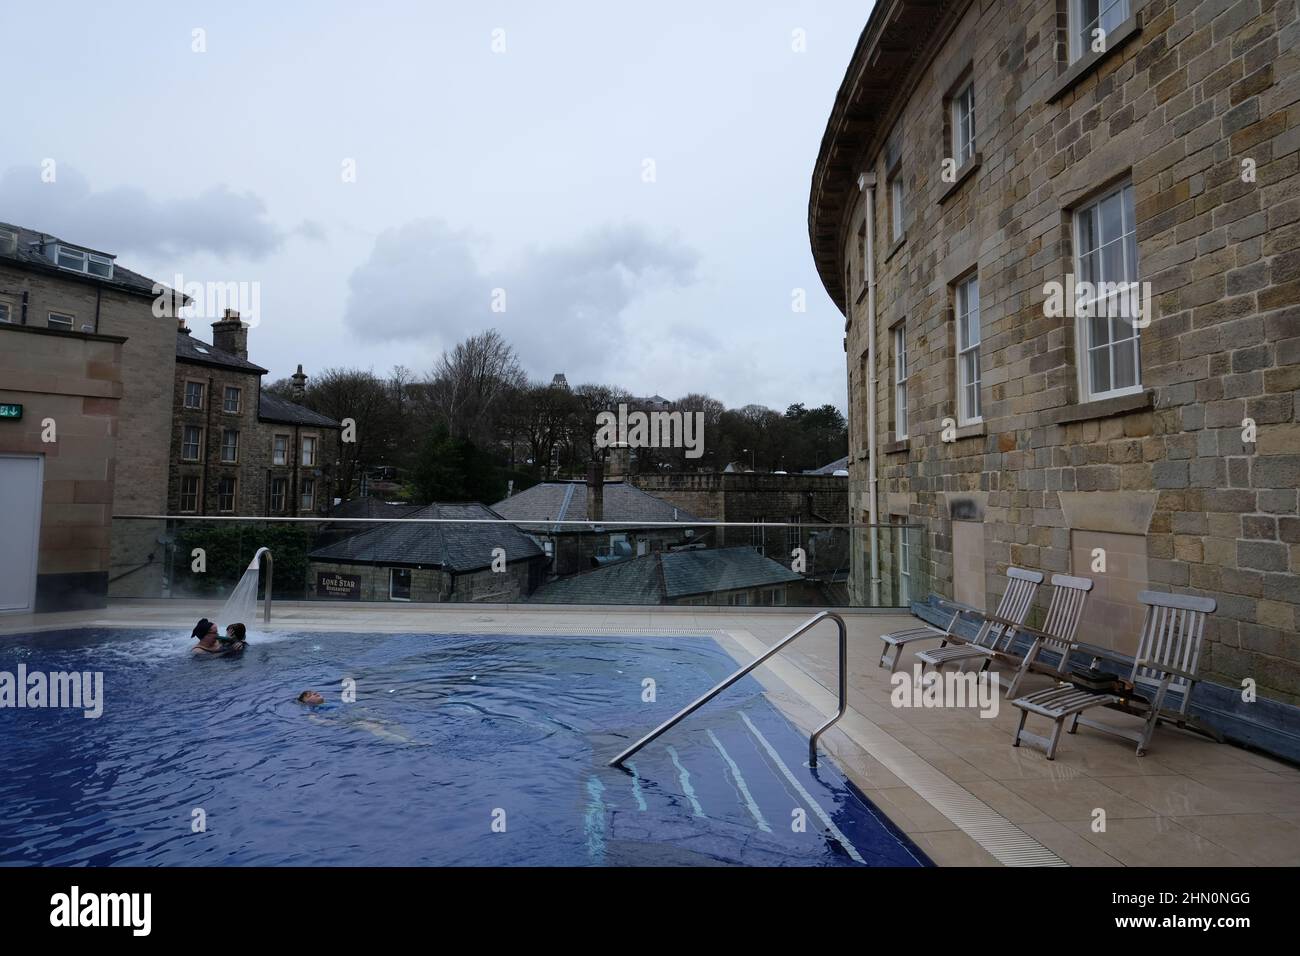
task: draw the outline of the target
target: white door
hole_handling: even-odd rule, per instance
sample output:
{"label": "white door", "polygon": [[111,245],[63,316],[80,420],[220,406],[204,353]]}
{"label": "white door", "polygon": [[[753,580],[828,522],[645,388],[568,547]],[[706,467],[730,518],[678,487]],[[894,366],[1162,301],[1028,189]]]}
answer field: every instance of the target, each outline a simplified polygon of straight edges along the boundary
{"label": "white door", "polygon": [[0,455],[0,546],[0,612],[32,611],[34,607],[42,494],[42,459],[38,456]]}

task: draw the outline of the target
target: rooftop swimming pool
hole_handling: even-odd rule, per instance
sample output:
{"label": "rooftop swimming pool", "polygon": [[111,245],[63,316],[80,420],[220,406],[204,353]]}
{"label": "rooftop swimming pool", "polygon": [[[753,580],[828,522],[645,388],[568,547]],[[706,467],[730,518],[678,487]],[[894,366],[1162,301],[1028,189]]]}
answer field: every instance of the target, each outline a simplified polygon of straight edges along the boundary
{"label": "rooftop swimming pool", "polygon": [[[172,632],[83,631],[0,638],[0,675],[103,672],[102,715],[88,720],[81,709],[0,706],[0,865],[643,865],[920,866],[929,861],[825,759],[807,768],[807,739],[769,702],[751,676],[636,755],[624,770],[605,766],[612,756],[735,669],[736,663],[713,639],[399,634],[253,634],[242,657],[192,659],[189,640]],[[307,687],[323,692],[327,704],[313,709],[294,700]],[[345,680],[355,681],[355,702],[340,700]]]}

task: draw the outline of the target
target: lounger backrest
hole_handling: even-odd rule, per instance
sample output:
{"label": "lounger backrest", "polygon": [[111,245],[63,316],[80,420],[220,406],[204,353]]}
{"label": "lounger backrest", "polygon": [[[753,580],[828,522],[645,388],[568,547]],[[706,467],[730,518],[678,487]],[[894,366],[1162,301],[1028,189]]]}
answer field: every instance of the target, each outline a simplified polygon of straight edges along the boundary
{"label": "lounger backrest", "polygon": [[1065,653],[1073,644],[1088,594],[1093,587],[1093,580],[1054,573],[1051,582],[1053,593],[1044,623],[1041,630],[1050,637],[1045,642],[1050,649],[1058,653]]}
{"label": "lounger backrest", "polygon": [[[1137,662],[1145,660],[1173,667],[1196,676],[1204,637],[1206,617],[1218,607],[1215,600],[1203,597],[1144,591],[1138,597],[1147,609],[1131,679],[1134,684],[1157,685],[1164,679],[1164,673],[1154,667],[1140,667]],[[1190,695],[1189,680],[1174,676],[1168,688],[1179,693],[1178,713],[1185,713]]]}
{"label": "lounger backrest", "polygon": [[[1043,578],[1042,573],[1012,566],[1007,569],[1008,583],[994,616],[1019,623],[1024,622],[1032,606],[1037,589]],[[1000,650],[999,644],[1010,644],[1014,631],[985,619],[973,643]]]}

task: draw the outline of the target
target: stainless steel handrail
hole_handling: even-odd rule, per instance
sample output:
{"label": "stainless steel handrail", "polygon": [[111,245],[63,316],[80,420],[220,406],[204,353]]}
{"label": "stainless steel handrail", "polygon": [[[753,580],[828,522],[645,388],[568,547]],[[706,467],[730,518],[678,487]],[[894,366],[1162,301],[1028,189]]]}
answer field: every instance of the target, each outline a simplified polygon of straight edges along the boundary
{"label": "stainless steel handrail", "polygon": [[741,668],[621,753],[608,763],[612,767],[621,766],[624,761],[713,698],[777,654],[797,638],[823,620],[828,618],[834,620],[838,627],[839,643],[839,708],[835,715],[811,733],[809,741],[809,766],[817,767],[817,741],[822,734],[843,716],[847,708],[847,632],[845,622],[841,616],[831,611],[822,611],[812,617],[774,645],[769,650],[749,664]]}

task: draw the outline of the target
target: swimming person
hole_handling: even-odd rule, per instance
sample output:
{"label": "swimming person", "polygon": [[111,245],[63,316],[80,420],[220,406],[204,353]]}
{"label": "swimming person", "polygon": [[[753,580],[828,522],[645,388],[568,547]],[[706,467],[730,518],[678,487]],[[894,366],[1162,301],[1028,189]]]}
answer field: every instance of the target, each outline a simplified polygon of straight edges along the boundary
{"label": "swimming person", "polygon": [[232,654],[238,653],[244,650],[246,646],[246,626],[242,623],[235,623],[227,626],[225,638],[219,638],[223,651]]}
{"label": "swimming person", "polygon": [[203,617],[196,625],[192,631],[191,637],[199,639],[199,644],[191,650],[193,655],[219,655],[225,650],[221,647],[217,624]]}
{"label": "swimming person", "polygon": [[[332,713],[340,708],[338,704],[326,704],[323,695],[309,688],[298,695],[296,702],[306,705],[313,711],[308,718],[315,723],[342,727],[346,729],[362,730],[386,742],[422,746],[428,744],[413,739],[397,728],[387,722],[367,717],[360,713],[350,713],[351,707],[345,708],[338,714]],[[329,713],[331,716],[320,716],[321,712]]]}

